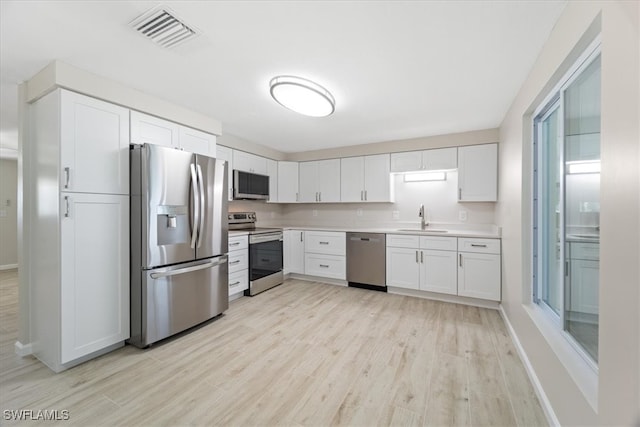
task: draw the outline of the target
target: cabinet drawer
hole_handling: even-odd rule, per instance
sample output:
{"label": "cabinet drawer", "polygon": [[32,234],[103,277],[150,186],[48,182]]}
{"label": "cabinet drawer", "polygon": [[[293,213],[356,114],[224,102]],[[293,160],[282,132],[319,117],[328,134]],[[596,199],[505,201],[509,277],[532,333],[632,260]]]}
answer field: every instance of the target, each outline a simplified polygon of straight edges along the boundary
{"label": "cabinet drawer", "polygon": [[346,251],[346,234],[343,232],[321,232],[305,231],[305,253],[313,253],[335,255],[345,255]]}
{"label": "cabinet drawer", "polygon": [[229,295],[233,295],[248,289],[248,270],[243,270],[233,273],[229,273],[229,285],[228,283],[229,291]]}
{"label": "cabinet drawer", "polygon": [[308,254],[305,255],[305,274],[315,276],[332,278],[345,280],[346,276],[346,258],[343,256]]}
{"label": "cabinet drawer", "polygon": [[453,237],[427,236],[420,236],[420,249],[438,250],[453,251],[457,251],[457,247],[458,243],[457,238]]}
{"label": "cabinet drawer", "polygon": [[386,234],[386,247],[413,248],[419,248],[420,242],[420,237],[411,235],[404,235]]}
{"label": "cabinet drawer", "polygon": [[576,243],[572,242],[570,245],[570,250],[569,259],[595,260],[599,260],[599,243]]}
{"label": "cabinet drawer", "polygon": [[248,250],[241,250],[233,251],[229,252],[228,269],[229,273],[232,273],[248,269]]}
{"label": "cabinet drawer", "polygon": [[458,238],[458,251],[463,252],[482,253],[497,254],[501,254],[500,245],[500,239],[469,238]]}
{"label": "cabinet drawer", "polygon": [[245,249],[248,248],[248,236],[246,235],[241,235],[243,236],[239,236],[229,237],[228,242],[228,248],[229,252],[241,249]]}

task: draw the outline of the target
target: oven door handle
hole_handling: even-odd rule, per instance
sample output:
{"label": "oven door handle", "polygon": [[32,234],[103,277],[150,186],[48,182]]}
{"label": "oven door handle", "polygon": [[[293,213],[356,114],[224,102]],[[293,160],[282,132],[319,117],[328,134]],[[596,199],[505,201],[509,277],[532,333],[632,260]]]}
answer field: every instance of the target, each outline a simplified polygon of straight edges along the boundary
{"label": "oven door handle", "polygon": [[249,243],[251,244],[262,243],[273,241],[283,241],[283,237],[282,234],[278,234],[280,235],[264,235],[262,236],[252,235],[251,234]]}

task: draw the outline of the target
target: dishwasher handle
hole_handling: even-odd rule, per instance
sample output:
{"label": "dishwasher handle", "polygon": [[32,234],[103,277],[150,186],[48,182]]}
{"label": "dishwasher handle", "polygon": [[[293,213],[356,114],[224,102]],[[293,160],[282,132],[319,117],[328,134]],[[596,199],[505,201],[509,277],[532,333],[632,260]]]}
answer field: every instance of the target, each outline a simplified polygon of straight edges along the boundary
{"label": "dishwasher handle", "polygon": [[360,241],[377,243],[381,242],[381,239],[377,238],[361,237],[350,237],[350,241]]}

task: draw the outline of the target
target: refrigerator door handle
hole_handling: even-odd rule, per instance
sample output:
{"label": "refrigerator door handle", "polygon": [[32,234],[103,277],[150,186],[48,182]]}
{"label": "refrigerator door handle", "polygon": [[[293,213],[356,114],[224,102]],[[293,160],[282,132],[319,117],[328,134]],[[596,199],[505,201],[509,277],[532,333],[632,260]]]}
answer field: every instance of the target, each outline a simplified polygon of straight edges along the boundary
{"label": "refrigerator door handle", "polygon": [[200,222],[198,228],[197,248],[200,248],[202,241],[202,236],[204,227],[203,223],[205,219],[205,189],[202,171],[200,164],[197,164],[197,173],[199,185],[200,209]]}
{"label": "refrigerator door handle", "polygon": [[150,278],[155,279],[173,276],[183,274],[215,267],[219,265],[223,264],[227,262],[228,258],[226,255],[215,260],[206,263],[184,268],[171,270],[167,270],[156,272],[150,273]]}
{"label": "refrigerator door handle", "polygon": [[190,165],[191,175],[191,182],[193,194],[193,203],[194,209],[192,213],[192,227],[191,242],[190,247],[195,248],[198,231],[200,220],[200,210],[199,203],[200,201],[198,195],[198,185],[196,171],[195,166],[192,162]]}

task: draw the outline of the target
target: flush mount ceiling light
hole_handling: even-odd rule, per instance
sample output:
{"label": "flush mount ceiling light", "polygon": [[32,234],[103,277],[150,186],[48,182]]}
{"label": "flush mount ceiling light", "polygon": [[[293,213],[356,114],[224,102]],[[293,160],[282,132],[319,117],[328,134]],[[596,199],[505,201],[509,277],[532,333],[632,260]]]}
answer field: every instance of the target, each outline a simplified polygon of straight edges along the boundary
{"label": "flush mount ceiling light", "polygon": [[316,83],[304,78],[292,76],[277,76],[270,80],[270,92],[272,97],[280,104],[286,108],[301,114],[314,117],[324,117],[332,114],[335,110],[335,100],[329,91]]}

